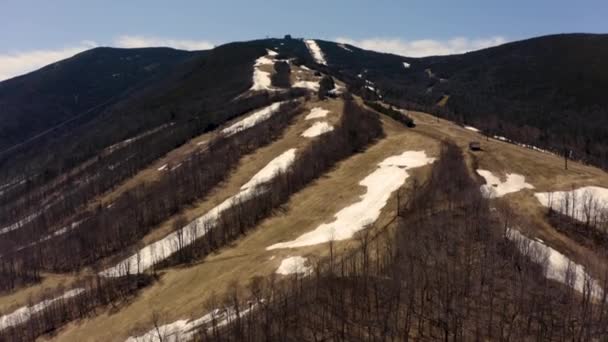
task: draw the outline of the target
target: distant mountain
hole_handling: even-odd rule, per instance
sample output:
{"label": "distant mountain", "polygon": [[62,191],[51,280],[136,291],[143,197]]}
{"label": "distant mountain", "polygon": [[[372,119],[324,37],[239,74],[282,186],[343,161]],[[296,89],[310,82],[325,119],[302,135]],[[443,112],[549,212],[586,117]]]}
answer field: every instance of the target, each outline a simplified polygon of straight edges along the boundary
{"label": "distant mountain", "polygon": [[[491,134],[504,135],[512,139],[549,148],[560,152],[564,149],[573,150],[575,157],[608,168],[608,97],[604,94],[608,86],[608,35],[582,34],[563,34],[535,38],[459,55],[418,58],[410,58],[373,52],[329,42],[318,42],[327,56],[329,68],[342,74],[344,78],[357,83],[359,89],[366,85],[365,80],[373,82],[386,100],[424,105],[426,109],[454,120],[478,126]],[[443,96],[449,96],[444,109],[433,108]]]}
{"label": "distant mountain", "polygon": [[193,53],[166,48],[122,49],[109,48],[95,48],[27,74],[0,82],[0,151],[22,142],[70,119],[85,115],[108,105],[130,89],[140,86],[165,73],[175,65],[192,55]]}

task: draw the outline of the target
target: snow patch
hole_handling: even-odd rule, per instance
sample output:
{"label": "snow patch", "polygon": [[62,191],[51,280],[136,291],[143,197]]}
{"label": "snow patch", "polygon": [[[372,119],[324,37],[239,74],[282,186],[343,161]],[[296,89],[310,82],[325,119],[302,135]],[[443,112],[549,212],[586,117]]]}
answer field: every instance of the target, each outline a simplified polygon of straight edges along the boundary
{"label": "snow patch", "polygon": [[224,129],[220,132],[229,136],[230,136],[236,133],[252,127],[261,122],[266,120],[272,116],[286,101],[277,102],[273,104],[256,111],[243,119]]}
{"label": "snow patch", "polygon": [[407,69],[409,69],[411,66],[409,63],[405,62],[403,62],[403,66]]}
{"label": "snow patch", "polygon": [[305,120],[310,120],[322,118],[325,118],[330,111],[322,108],[320,107],[314,107],[316,108],[312,108],[310,112],[305,118]]}
{"label": "snow patch", "polygon": [[321,224],[314,230],[304,234],[292,241],[274,244],[266,248],[269,250],[283,248],[293,248],[321,244],[332,240],[336,241],[350,239],[354,234],[372,224],[376,221],[389,198],[391,194],[401,186],[409,176],[407,170],[423,166],[432,163],[435,159],[427,157],[425,151],[408,151],[401,154],[390,157],[378,164],[378,168],[362,180],[359,184],[367,188],[367,192],[361,196],[359,201],[341,210],[336,214],[334,222]]}
{"label": "snow patch", "polygon": [[108,277],[118,277],[127,274],[136,274],[145,270],[151,267],[155,264],[169,257],[180,249],[193,243],[198,239],[205,235],[209,230],[213,228],[223,212],[230,208],[234,205],[251,198],[259,191],[264,191],[261,185],[269,181],[281,172],[284,172],[292,165],[295,158],[296,149],[290,149],[272,160],[246,183],[242,186],[240,192],[229,198],[202,216],[196,219],[180,229],[168,235],[164,238],[144,247],[134,254],[112,267],[101,272],[100,275]]}
{"label": "snow patch", "polygon": [[290,258],[283,259],[279,267],[276,271],[277,274],[285,275],[296,274],[308,274],[312,271],[312,267],[308,266],[304,266],[308,259],[300,256],[288,257]]}
{"label": "snow patch", "polygon": [[267,65],[274,65],[274,58],[277,54],[276,52],[267,49],[267,54],[258,58],[254,63],[253,84],[250,90],[254,91],[267,90],[274,90],[271,85],[271,76],[270,72],[267,72],[260,69],[260,66]]}
{"label": "snow patch", "polygon": [[164,171],[168,166],[168,164],[165,164],[163,165],[156,170],[158,171]]}
{"label": "snow patch", "polygon": [[339,43],[338,46],[343,49],[349,52],[353,52],[353,50],[347,47],[345,44]]}
{"label": "snow patch", "polygon": [[540,203],[545,207],[550,208],[579,221],[595,224],[597,219],[602,219],[602,215],[608,215],[608,189],[595,186],[586,186],[581,188],[569,191],[543,192],[536,193],[535,196]]}
{"label": "snow patch", "polygon": [[545,277],[559,282],[565,284],[572,284],[574,289],[582,293],[587,279],[590,285],[591,295],[595,298],[600,298],[602,291],[596,280],[592,279],[583,266],[572,261],[568,257],[554,249],[548,246],[541,239],[531,239],[525,236],[515,229],[508,229],[507,234],[507,238],[515,243],[522,254],[530,257],[533,261],[546,266],[545,273]]}
{"label": "snow patch", "polygon": [[320,121],[322,122],[316,122],[310,127],[301,134],[301,136],[309,138],[315,137],[334,130],[333,126],[329,124],[329,123],[325,121]]}
{"label": "snow patch", "polygon": [[320,86],[319,87],[319,82],[315,81],[298,81],[294,83],[292,87],[297,88],[304,88],[309,89],[314,91],[318,91]]}
{"label": "snow patch", "polygon": [[124,342],[178,342],[192,340],[198,331],[203,328],[212,329],[214,324],[217,327],[222,327],[248,314],[257,307],[253,304],[247,308],[238,311],[233,308],[216,309],[209,313],[197,319],[191,320],[184,319],[152,329],[142,335],[134,337],[130,337]]}
{"label": "snow patch", "polygon": [[312,40],[308,39],[310,40],[305,40],[305,43],[311,54],[315,60],[318,64],[327,65],[325,58],[323,54],[323,53],[315,40]]}
{"label": "snow patch", "polygon": [[465,124],[464,128],[467,130],[469,130],[475,132],[480,132],[480,130],[476,128],[471,126],[466,126]]}
{"label": "snow patch", "polygon": [[504,183],[490,171],[479,169],[475,171],[485,179],[486,183],[480,187],[480,189],[484,197],[489,198],[494,198],[501,197],[507,194],[519,191],[523,189],[533,189],[534,186],[525,182],[525,178],[523,175],[507,173],[507,179]]}
{"label": "snow patch", "polygon": [[50,306],[54,303],[60,300],[64,299],[68,299],[76,296],[85,291],[83,288],[76,288],[66,292],[62,295],[51,299],[44,300],[39,303],[29,307],[27,306],[22,307],[9,314],[0,317],[0,331],[10,327],[16,326],[24,323],[28,321],[32,316]]}

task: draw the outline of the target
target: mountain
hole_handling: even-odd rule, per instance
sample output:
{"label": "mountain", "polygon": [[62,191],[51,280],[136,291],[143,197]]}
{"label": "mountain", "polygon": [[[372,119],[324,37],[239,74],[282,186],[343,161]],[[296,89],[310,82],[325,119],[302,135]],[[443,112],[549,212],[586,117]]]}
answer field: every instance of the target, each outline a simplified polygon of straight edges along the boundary
{"label": "mountain", "polygon": [[[290,38],[229,43],[206,51],[186,52],[167,49],[95,49],[21,77],[0,83],[0,98],[14,109],[1,112],[10,136],[0,157],[0,341],[219,341],[550,340],[605,340],[608,317],[605,312],[608,289],[608,175],[604,167],[606,100],[600,92],[605,88],[605,35],[559,35],[532,39],[460,55],[413,58],[375,52],[328,41]],[[131,75],[120,81],[117,71]],[[565,160],[564,148],[574,151]]]}

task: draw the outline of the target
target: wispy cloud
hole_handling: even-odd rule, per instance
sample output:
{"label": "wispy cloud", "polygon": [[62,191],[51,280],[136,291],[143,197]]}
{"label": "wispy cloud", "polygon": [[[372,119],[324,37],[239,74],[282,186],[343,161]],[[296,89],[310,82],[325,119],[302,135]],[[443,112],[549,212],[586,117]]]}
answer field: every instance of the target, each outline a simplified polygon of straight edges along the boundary
{"label": "wispy cloud", "polygon": [[129,48],[152,47],[170,47],[185,50],[202,50],[211,49],[215,46],[212,42],[205,40],[189,40],[173,39],[156,37],[132,35],[119,36],[115,41],[114,46],[118,47]]}
{"label": "wispy cloud", "polygon": [[[5,53],[0,53],[0,81],[38,69],[44,66],[72,56],[83,51],[99,46],[96,42],[90,41],[84,41],[68,46],[55,49],[21,51]],[[116,47],[129,48],[152,47],[170,47],[185,50],[202,50],[214,48],[214,44],[206,40],[187,40],[135,35],[124,35],[116,38],[108,45]]]}
{"label": "wispy cloud", "polygon": [[88,41],[84,41],[80,43],[70,46],[57,49],[39,50],[22,51],[10,53],[4,53],[0,54],[0,81],[34,70],[55,62],[72,56],[83,51],[97,46],[96,42]]}
{"label": "wispy cloud", "polygon": [[374,38],[357,40],[344,37],[336,38],[336,41],[356,46],[365,49],[411,57],[420,57],[438,55],[442,55],[457,54],[494,46],[506,43],[507,39],[501,36],[495,36],[487,38],[475,39],[460,37],[447,40],[435,40],[431,39],[417,40],[406,40],[395,38]]}

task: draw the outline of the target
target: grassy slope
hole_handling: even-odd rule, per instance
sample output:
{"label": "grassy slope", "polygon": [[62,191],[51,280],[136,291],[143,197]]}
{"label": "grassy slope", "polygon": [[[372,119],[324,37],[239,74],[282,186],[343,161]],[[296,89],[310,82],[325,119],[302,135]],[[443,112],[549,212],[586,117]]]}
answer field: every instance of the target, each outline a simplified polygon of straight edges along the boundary
{"label": "grassy slope", "polygon": [[[408,150],[425,149],[430,155],[436,155],[439,141],[447,138],[454,141],[466,152],[470,140],[481,140],[484,152],[465,153],[468,165],[491,170],[502,175],[508,172],[521,173],[539,191],[567,189],[572,185],[596,185],[608,187],[608,177],[602,170],[572,162],[568,171],[563,170],[563,159],[552,155],[538,152],[495,140],[486,141],[480,135],[447,121],[423,113],[411,112],[417,124],[416,129],[407,129],[392,120],[383,118],[387,137],[361,154],[356,155],[341,163],[331,172],[291,198],[285,208],[272,217],[262,222],[254,232],[195,265],[167,270],[160,282],[147,289],[131,303],[116,312],[107,312],[88,321],[72,323],[59,333],[56,340],[121,340],[130,334],[150,329],[153,310],[158,312],[163,323],[199,315],[214,306],[207,301],[226,292],[234,281],[243,286],[254,276],[272,274],[284,256],[304,255],[313,260],[326,254],[327,250],[323,245],[291,250],[266,251],[264,247],[277,242],[293,238],[316,227],[320,223],[329,221],[338,210],[356,201],[363,189],[356,184],[374,169],[377,163],[388,156]],[[553,230],[544,220],[543,209],[534,199],[530,190],[505,196],[503,200],[515,208],[518,214],[528,217],[526,229],[531,235],[540,237],[578,262],[586,264],[599,274],[600,268],[586,261],[598,256]],[[190,218],[201,214],[237,190],[239,186],[268,161],[298,141],[302,141],[297,135],[311,124],[300,118],[281,140],[247,157],[226,183],[206,200],[189,209],[186,214]],[[171,226],[167,223],[145,239],[152,241],[162,236]],[[379,221],[384,222],[391,217],[395,199],[392,198]],[[349,247],[355,240],[337,243],[338,250]],[[414,171],[414,177],[424,178],[426,168]],[[309,107],[317,105],[309,102]]]}

